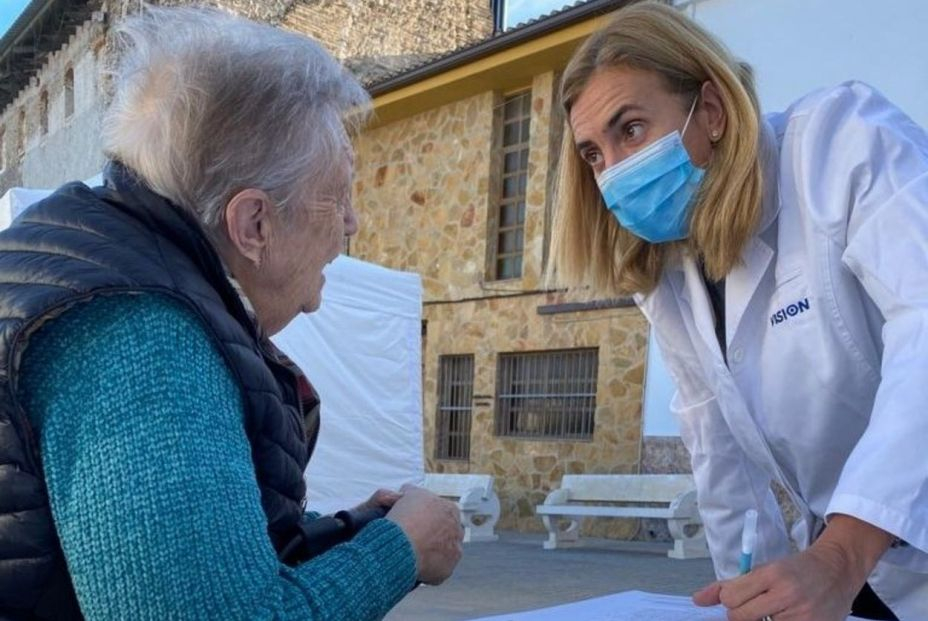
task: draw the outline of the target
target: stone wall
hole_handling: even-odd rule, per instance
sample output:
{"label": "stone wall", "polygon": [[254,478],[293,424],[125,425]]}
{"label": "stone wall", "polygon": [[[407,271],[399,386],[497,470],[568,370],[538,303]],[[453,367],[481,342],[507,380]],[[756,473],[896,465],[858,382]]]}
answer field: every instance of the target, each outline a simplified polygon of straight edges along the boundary
{"label": "stone wall", "polygon": [[490,146],[492,138],[494,94],[487,92],[363,134],[357,139],[354,195],[360,221],[360,232],[351,242],[351,254],[376,263],[417,272],[422,276],[426,300],[444,300],[487,295],[482,286],[484,269],[490,181]]}
{"label": "stone wall", "polygon": [[[86,178],[98,173],[103,160],[100,150],[99,120],[102,109],[100,90],[100,72],[104,54],[106,27],[102,21],[90,20],[82,25],[65,46],[50,55],[42,69],[0,115],[0,122],[4,135],[3,145],[6,167],[0,175],[0,194],[13,185],[33,187],[53,187],[66,180]],[[73,112],[67,115],[65,107],[65,74],[69,69],[73,75]],[[48,103],[43,121],[42,100]]]}
{"label": "stone wall", "polygon": [[[647,337],[646,321],[634,307],[539,316],[537,306],[560,300],[559,293],[499,298],[491,298],[453,304],[431,304],[424,307],[427,328],[423,384],[425,457],[428,471],[493,473],[503,509],[499,527],[540,532],[544,529],[534,509],[559,482],[564,474],[636,473],[640,457],[642,384]],[[569,349],[588,346],[599,349],[594,433],[591,441],[550,441],[496,436],[494,432],[497,354],[507,352]],[[473,354],[475,364],[470,456],[467,462],[437,460],[435,456],[439,356],[447,354]],[[637,525],[633,520],[589,520],[583,532],[603,536],[631,537]]]}
{"label": "stone wall", "polygon": [[[351,242],[351,255],[388,266],[418,272],[423,277],[425,330],[423,360],[424,444],[428,471],[493,473],[503,509],[500,527],[531,531],[544,530],[533,510],[567,473],[637,473],[640,459],[642,383],[647,340],[646,320],[634,307],[540,315],[537,307],[567,301],[563,293],[545,292],[541,283],[548,232],[550,195],[560,118],[551,119],[556,76],[545,72],[522,86],[532,91],[523,273],[520,279],[490,282],[486,278],[486,242],[492,231],[498,164],[493,145],[503,93],[485,92],[366,132],[356,140],[355,204],[359,212],[360,232]],[[580,348],[598,348],[595,430],[591,441],[519,439],[494,435],[497,354]],[[470,457],[468,461],[438,460],[435,456],[439,356],[450,354],[474,354],[475,368]],[[584,530],[590,534],[630,537],[637,531],[637,522],[629,520],[594,520]]]}
{"label": "stone wall", "polygon": [[524,87],[532,90],[532,102],[522,278],[512,281],[487,281],[487,238],[493,226],[494,202],[499,166],[492,149],[502,94],[488,91],[366,132],[356,140],[355,201],[361,220],[361,231],[352,242],[352,253],[376,263],[417,272],[422,275],[426,301],[477,298],[542,290],[544,248],[547,242],[550,203],[548,188],[554,175],[552,138],[551,107],[555,91],[555,74],[545,72]]}
{"label": "stone wall", "polygon": [[[68,180],[86,178],[98,173],[103,162],[99,128],[106,101],[107,85],[101,75],[111,52],[110,29],[128,14],[138,11],[139,3],[134,0],[106,0],[99,14],[100,21],[87,20],[65,46],[51,54],[32,80],[0,114],[0,148],[4,152],[0,169],[0,195],[15,184],[30,187],[54,187]],[[400,3],[380,0],[207,0],[207,4],[218,5],[246,16],[315,37],[335,55],[357,71],[361,79],[369,79],[484,38],[492,32],[492,17],[486,0],[412,0]],[[72,115],[64,116],[64,72],[73,67],[75,108]],[[44,91],[48,97],[48,131],[41,131],[39,102]],[[149,0],[149,4],[173,5],[192,4],[189,0]]]}
{"label": "stone wall", "polygon": [[342,59],[365,81],[375,80],[385,74],[418,64],[434,56],[462,47],[492,34],[493,22],[488,0],[405,0],[401,2],[386,0],[295,0],[281,23],[282,27],[312,36],[325,43],[335,56]]}

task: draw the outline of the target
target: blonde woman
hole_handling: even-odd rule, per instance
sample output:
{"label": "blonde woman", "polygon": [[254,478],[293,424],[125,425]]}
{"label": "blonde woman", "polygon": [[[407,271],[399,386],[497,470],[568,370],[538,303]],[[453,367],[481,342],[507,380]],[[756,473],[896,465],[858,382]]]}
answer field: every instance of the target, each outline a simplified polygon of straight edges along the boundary
{"label": "blonde woman", "polygon": [[[719,42],[679,12],[655,3],[628,6],[578,50],[564,73],[561,96],[567,120],[553,248],[555,280],[565,285],[587,287],[602,295],[633,294],[654,329],[677,388],[673,403],[691,459],[712,556],[720,581],[693,595],[698,605],[725,604],[731,621],[842,621],[850,611],[869,619],[928,619],[928,463],[923,449],[928,423],[928,135],[871,87],[853,82],[805,96],[784,112],[761,117],[749,69],[735,61]],[[739,559],[745,512],[760,512],[754,570],[739,577]],[[770,486],[774,481],[785,488],[800,517],[789,536]]]}

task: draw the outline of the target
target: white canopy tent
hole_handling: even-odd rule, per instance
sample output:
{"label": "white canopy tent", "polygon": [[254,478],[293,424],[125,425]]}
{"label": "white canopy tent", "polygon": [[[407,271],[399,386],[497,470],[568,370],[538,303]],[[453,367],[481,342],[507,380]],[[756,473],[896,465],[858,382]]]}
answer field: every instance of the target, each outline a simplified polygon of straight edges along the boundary
{"label": "white canopy tent", "polygon": [[9,190],[0,198],[0,230],[7,228],[15,218],[19,216],[28,206],[42,199],[50,193],[48,190],[41,190],[21,188],[16,187]]}
{"label": "white canopy tent", "polygon": [[305,372],[318,391],[322,401],[320,437],[307,472],[310,508],[327,514],[364,500],[379,487],[398,489],[404,483],[422,484],[424,477],[421,383],[421,281],[419,275],[396,271],[342,256],[325,269],[326,281],[321,309],[309,315],[300,315],[272,340]]}
{"label": "white canopy tent", "polygon": [[[347,508],[367,499],[378,487],[397,489],[405,483],[421,484],[424,479],[421,384],[421,279],[417,274],[401,272],[342,256],[325,268],[326,281],[321,309],[310,315],[300,315],[273,339],[276,345],[304,371],[321,397],[321,428],[313,458],[307,470],[310,509],[325,513]],[[0,229],[7,227],[26,207],[50,194],[49,190],[13,188],[0,198]]]}

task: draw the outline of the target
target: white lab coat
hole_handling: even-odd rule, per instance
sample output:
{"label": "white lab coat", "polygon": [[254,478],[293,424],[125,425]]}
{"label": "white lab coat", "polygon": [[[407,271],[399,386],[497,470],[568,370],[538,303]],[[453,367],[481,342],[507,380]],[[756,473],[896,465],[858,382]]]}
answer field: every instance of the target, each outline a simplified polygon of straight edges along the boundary
{"label": "white lab coat", "polygon": [[723,360],[714,328],[711,307],[696,262],[685,254],[669,264],[655,291],[636,300],[651,322],[677,390],[671,406],[680,419],[682,437],[691,453],[700,506],[718,576],[736,576],[744,511],[754,507],[760,514],[755,562],[762,563],[790,554],[789,540],[769,483],[772,479],[787,488],[802,517],[791,534],[799,548],[807,547],[821,530],[825,517],[836,512],[851,515],[888,531],[910,544],[887,552],[868,581],[901,620],[928,621],[928,135],[875,90],[861,83],[849,83],[805,97],[784,113],[765,118],[762,154],[766,176],[761,227],[744,249],[743,262],[726,277],[725,318],[728,367]]}

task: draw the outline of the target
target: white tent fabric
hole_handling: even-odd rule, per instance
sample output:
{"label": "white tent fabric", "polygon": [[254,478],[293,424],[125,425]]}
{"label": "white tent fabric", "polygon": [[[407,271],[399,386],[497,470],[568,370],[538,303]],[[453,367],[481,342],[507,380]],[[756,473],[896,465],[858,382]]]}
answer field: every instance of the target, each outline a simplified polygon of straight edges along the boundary
{"label": "white tent fabric", "polygon": [[[30,205],[50,195],[53,190],[16,187],[12,187],[0,199],[0,230],[4,229]],[[93,187],[103,185],[102,172],[83,181],[86,185]]]}
{"label": "white tent fabric", "polygon": [[397,489],[404,483],[422,484],[424,477],[421,386],[421,280],[417,274],[394,271],[342,255],[325,269],[326,280],[321,308],[311,315],[300,315],[272,340],[304,371],[320,395],[322,405],[319,441],[306,474],[309,493],[309,508],[326,514],[365,501],[379,487]]}
{"label": "white tent fabric", "polygon": [[7,191],[0,199],[0,230],[4,229],[30,205],[46,197],[51,192],[48,190],[30,189],[15,187]]}
{"label": "white tent fabric", "polygon": [[[421,396],[421,280],[417,274],[400,272],[342,256],[327,267],[322,306],[315,314],[299,316],[272,340],[307,374],[321,398],[321,428],[318,442],[307,473],[310,509],[326,513],[350,507],[369,497],[379,487],[398,489],[405,482],[420,484],[424,481]],[[0,198],[0,229],[7,227],[26,207],[50,194],[49,190],[13,188]]]}

